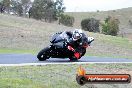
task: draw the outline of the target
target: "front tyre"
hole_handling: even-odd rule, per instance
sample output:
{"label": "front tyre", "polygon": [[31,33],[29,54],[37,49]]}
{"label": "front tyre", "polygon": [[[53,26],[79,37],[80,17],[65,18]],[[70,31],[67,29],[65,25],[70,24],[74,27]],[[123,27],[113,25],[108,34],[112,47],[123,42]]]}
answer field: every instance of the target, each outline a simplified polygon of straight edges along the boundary
{"label": "front tyre", "polygon": [[49,49],[51,48],[47,47],[43,49],[38,53],[37,57],[39,61],[45,61],[45,60],[50,58],[49,53],[47,53],[51,50]]}

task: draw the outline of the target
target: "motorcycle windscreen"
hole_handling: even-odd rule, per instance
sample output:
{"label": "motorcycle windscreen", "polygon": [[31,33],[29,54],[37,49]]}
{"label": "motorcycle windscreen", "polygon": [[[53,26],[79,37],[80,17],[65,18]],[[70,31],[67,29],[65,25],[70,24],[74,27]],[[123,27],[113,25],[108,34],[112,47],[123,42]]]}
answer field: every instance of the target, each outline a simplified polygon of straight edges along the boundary
{"label": "motorcycle windscreen", "polygon": [[52,39],[52,43],[56,43],[64,41],[65,39],[69,39],[69,37],[66,33],[65,30],[64,32],[55,34],[56,35],[53,35]]}
{"label": "motorcycle windscreen", "polygon": [[88,44],[88,42],[89,42],[87,37],[83,32],[82,34],[82,39],[83,43],[82,41],[83,44]]}
{"label": "motorcycle windscreen", "polygon": [[55,34],[52,36],[51,43],[56,43],[63,40],[62,39],[59,35],[61,34],[56,33],[58,34]]}

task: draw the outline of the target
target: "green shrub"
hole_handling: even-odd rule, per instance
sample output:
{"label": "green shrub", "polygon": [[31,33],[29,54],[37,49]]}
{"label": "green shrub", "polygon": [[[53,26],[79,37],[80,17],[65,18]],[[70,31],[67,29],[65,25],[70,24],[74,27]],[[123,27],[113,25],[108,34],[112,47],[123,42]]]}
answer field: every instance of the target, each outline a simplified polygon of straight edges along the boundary
{"label": "green shrub", "polygon": [[100,32],[99,27],[99,20],[97,20],[93,18],[86,18],[88,19],[83,19],[81,22],[81,26],[83,30],[91,32]]}
{"label": "green shrub", "polygon": [[60,17],[59,22],[59,24],[62,24],[66,26],[73,26],[74,22],[74,17],[67,15],[62,14]]}
{"label": "green shrub", "polygon": [[109,17],[105,19],[105,23],[102,24],[102,33],[109,35],[116,36],[119,31],[119,20],[114,18],[115,17],[111,18],[113,17]]}

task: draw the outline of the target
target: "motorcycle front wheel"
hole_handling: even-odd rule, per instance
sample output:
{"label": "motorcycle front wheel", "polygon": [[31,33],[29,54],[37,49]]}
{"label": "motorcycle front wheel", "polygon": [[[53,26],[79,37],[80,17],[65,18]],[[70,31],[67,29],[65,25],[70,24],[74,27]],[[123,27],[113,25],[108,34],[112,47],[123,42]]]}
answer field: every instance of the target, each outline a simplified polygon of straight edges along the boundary
{"label": "motorcycle front wheel", "polygon": [[45,61],[45,60],[50,58],[50,56],[48,52],[51,50],[49,49],[51,48],[47,47],[43,49],[38,53],[37,57],[39,61]]}

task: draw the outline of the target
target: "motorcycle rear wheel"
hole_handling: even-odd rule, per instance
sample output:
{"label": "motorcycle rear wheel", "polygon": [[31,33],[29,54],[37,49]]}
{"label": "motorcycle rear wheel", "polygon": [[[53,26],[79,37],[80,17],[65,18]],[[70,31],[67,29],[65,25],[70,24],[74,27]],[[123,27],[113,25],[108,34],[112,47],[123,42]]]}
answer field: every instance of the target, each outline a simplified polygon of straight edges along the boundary
{"label": "motorcycle rear wheel", "polygon": [[74,62],[79,60],[78,59],[74,57],[70,58],[69,57],[70,61]]}
{"label": "motorcycle rear wheel", "polygon": [[50,58],[49,54],[48,56],[49,47],[47,47],[43,49],[38,53],[37,57],[39,61],[45,61],[45,60]]}

